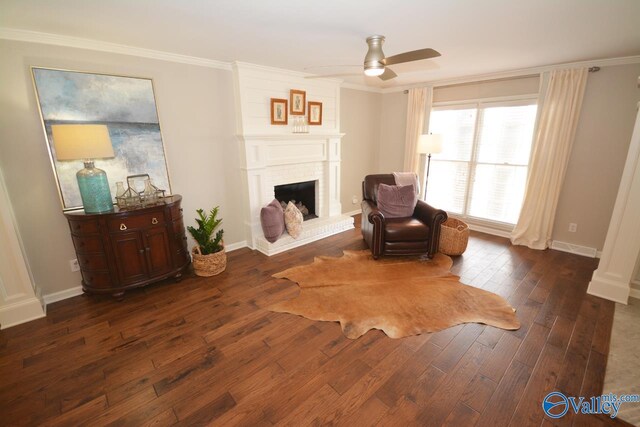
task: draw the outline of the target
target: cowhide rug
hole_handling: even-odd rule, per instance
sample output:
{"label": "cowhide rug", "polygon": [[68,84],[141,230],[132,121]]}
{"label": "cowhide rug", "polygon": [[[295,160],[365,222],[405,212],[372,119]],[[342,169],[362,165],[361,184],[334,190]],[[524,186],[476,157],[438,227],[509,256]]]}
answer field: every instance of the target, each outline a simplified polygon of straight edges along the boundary
{"label": "cowhide rug", "polygon": [[299,295],[295,298],[266,307],[271,311],[297,314],[312,320],[340,322],[344,334],[349,338],[358,338],[371,329],[379,329],[392,338],[397,338],[437,331],[462,323],[476,322],[511,330],[519,329],[520,325],[512,307],[501,297],[493,293],[460,283],[459,277],[451,273],[452,261],[450,257],[439,253],[431,260],[412,257],[373,259],[369,251],[345,251],[342,257],[316,257],[312,264],[299,266],[274,274],[274,278],[285,278],[297,283],[301,289]]}

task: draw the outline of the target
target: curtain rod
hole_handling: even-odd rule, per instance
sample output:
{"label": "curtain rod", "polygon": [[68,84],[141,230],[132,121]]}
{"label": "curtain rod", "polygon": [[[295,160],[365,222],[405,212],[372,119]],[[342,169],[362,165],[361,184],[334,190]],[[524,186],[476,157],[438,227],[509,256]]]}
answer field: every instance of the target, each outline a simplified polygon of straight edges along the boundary
{"label": "curtain rod", "polygon": [[[473,84],[493,81],[502,80],[511,80],[530,77],[536,76],[538,74],[532,74],[530,75],[525,75],[513,77],[504,78],[500,78],[492,80],[481,80],[477,82],[473,82],[454,84],[450,85],[438,86],[441,87],[456,86]],[[588,72],[592,73],[600,71],[602,68],[598,66],[588,67]],[[408,94],[409,90],[404,90],[403,93]]]}

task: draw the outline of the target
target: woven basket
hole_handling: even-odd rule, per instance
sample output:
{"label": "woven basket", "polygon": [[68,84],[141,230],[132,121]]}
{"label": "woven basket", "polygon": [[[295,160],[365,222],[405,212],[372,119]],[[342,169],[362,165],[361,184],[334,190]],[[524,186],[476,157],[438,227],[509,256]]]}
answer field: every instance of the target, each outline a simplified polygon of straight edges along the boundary
{"label": "woven basket", "polygon": [[192,251],[192,262],[195,275],[203,277],[210,277],[219,274],[225,270],[227,261],[226,253],[224,248],[220,251],[212,254],[202,255],[199,246],[195,246]]}
{"label": "woven basket", "polygon": [[467,224],[455,218],[449,218],[441,225],[439,245],[439,251],[444,254],[453,256],[460,255],[466,250],[469,237],[469,228]]}

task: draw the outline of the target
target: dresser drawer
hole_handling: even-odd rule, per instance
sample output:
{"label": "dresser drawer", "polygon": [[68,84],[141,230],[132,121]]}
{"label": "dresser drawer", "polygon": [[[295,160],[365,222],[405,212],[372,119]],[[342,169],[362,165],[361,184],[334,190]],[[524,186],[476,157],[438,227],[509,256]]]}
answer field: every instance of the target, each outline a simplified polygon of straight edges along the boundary
{"label": "dresser drawer", "polygon": [[174,253],[173,258],[175,263],[177,267],[181,267],[187,264],[191,261],[191,258],[185,247],[185,250],[178,250],[178,251]]}
{"label": "dresser drawer", "polygon": [[174,221],[179,219],[182,218],[183,214],[183,208],[181,208],[179,202],[175,204],[171,205],[170,210],[171,217]]}
{"label": "dresser drawer", "polygon": [[116,232],[146,228],[154,226],[165,225],[164,211],[160,210],[159,211],[144,213],[145,214],[131,215],[126,217],[108,220],[108,228],[110,232]]}
{"label": "dresser drawer", "polygon": [[83,280],[86,286],[93,289],[109,289],[114,286],[109,273],[110,272],[82,271]]}
{"label": "dresser drawer", "polygon": [[77,259],[79,265],[82,270],[108,270],[108,265],[107,260],[105,255],[100,253],[77,253]]}
{"label": "dresser drawer", "polygon": [[95,233],[99,233],[99,226],[97,221],[79,221],[69,220],[69,225],[72,233],[79,235]]}
{"label": "dresser drawer", "polygon": [[78,236],[72,235],[72,239],[77,252],[104,252],[104,247],[100,236]]}

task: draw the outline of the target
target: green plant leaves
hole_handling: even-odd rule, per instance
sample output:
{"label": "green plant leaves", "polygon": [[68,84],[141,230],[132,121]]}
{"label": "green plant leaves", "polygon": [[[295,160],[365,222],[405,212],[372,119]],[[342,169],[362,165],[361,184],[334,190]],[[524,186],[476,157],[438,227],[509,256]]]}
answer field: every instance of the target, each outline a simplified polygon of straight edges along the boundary
{"label": "green plant leaves", "polygon": [[198,228],[189,225],[187,229],[194,239],[198,244],[203,255],[215,253],[223,250],[222,241],[224,230],[220,229],[216,233],[214,238],[213,235],[214,231],[220,226],[222,219],[216,219],[219,211],[219,206],[215,206],[209,213],[205,213],[203,209],[197,209],[196,212],[200,218],[195,218]]}

